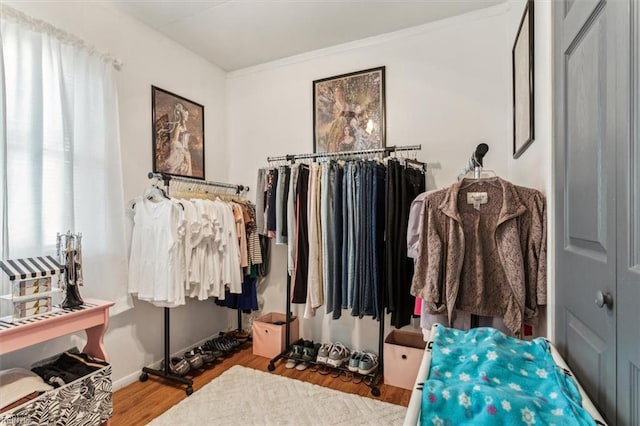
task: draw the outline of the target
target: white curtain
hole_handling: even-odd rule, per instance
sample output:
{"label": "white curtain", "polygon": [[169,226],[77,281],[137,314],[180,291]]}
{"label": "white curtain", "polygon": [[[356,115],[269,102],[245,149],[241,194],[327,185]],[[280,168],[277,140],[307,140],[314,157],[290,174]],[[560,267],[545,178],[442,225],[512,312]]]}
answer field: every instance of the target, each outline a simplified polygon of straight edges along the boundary
{"label": "white curtain", "polygon": [[7,222],[7,232],[3,234],[4,258],[16,258],[55,254],[56,234],[69,231],[82,233],[84,285],[80,290],[82,297],[116,301],[112,315],[131,306],[126,290],[127,270],[124,236],[124,211],[117,96],[112,64],[82,46],[75,45],[33,24],[2,18],[1,23],[2,49],[2,63],[4,67],[4,82],[3,103],[6,109],[1,128],[5,129],[6,160],[2,176],[2,187],[6,187],[6,202],[3,206],[3,217]]}

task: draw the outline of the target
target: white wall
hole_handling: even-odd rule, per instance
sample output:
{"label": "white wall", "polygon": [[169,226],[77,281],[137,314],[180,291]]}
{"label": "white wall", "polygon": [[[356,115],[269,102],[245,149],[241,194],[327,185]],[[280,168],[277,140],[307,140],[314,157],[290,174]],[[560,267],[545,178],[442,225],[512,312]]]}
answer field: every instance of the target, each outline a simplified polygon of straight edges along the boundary
{"label": "white wall", "polygon": [[[551,11],[552,5],[550,0],[543,1],[537,0],[534,8],[534,130],[535,140],[518,159],[513,159],[512,148],[507,154],[508,179],[517,184],[538,189],[547,195],[548,229],[547,255],[548,259],[547,275],[548,287],[548,303],[545,316],[543,310],[537,333],[553,340],[554,332],[552,325],[554,312],[555,271],[553,267],[554,249],[554,211],[552,185],[552,171],[553,167],[552,156],[552,106],[552,29]],[[506,29],[506,45],[505,53],[511,62],[511,51],[527,0],[511,0],[508,22]],[[513,130],[511,124],[508,129],[508,142],[512,145]],[[509,98],[509,114],[511,114],[511,98]]]}
{"label": "white wall", "polygon": [[[415,28],[231,73],[228,78],[228,140],[230,180],[255,182],[257,169],[266,163],[266,156],[312,152],[312,80],[382,65],[386,66],[387,145],[423,144],[418,158],[433,165],[428,182],[428,188],[448,186],[456,180],[457,175],[479,142],[484,141],[491,146],[484,166],[501,176],[508,176],[508,158],[511,152],[510,126],[511,120],[511,58],[505,53],[506,45],[505,38],[511,17],[510,4],[503,5]],[[317,341],[340,340],[361,349],[376,349],[377,327],[372,320],[355,320],[348,315],[335,322],[320,313],[316,319],[302,321],[302,334]],[[264,301],[264,312],[285,310],[286,266],[286,251],[283,246],[273,246],[271,274],[259,292]]]}
{"label": "white wall", "polygon": [[[116,73],[119,97],[124,190],[125,201],[141,194],[148,184],[147,174],[152,168],[151,135],[151,84],[155,85],[205,105],[206,160],[205,167],[207,179],[225,181],[228,174],[227,162],[219,160],[227,157],[225,138],[225,74],[220,69],[160,34],[103,3],[81,2],[53,2],[9,1],[8,4],[34,17],[39,18],[80,37],[102,50],[109,52],[124,62],[122,70]],[[144,302],[135,301],[135,308],[112,317],[105,343],[113,365],[113,377],[116,387],[136,379],[142,367],[163,358],[163,310]],[[172,310],[172,351],[181,349],[216,333],[227,326],[228,310],[214,306],[212,301],[203,302],[189,301],[186,306]],[[0,367],[27,366],[32,362],[54,354],[74,345],[82,345],[83,333],[71,338],[62,338],[2,356]],[[86,283],[87,291],[101,283]]]}

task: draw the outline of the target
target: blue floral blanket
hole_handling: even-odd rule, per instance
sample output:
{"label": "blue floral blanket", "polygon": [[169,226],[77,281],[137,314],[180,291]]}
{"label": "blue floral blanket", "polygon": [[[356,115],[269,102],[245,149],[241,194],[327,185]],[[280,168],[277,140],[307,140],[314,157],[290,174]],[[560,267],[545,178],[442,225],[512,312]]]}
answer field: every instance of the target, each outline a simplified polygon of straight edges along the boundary
{"label": "blue floral blanket", "polygon": [[436,325],[433,340],[431,366],[428,379],[424,384],[421,411],[421,424],[430,426],[479,425],[595,425],[593,419],[582,407],[582,400],[575,381],[554,362],[547,341],[541,338],[525,341],[512,338],[492,328],[478,328],[465,332]]}

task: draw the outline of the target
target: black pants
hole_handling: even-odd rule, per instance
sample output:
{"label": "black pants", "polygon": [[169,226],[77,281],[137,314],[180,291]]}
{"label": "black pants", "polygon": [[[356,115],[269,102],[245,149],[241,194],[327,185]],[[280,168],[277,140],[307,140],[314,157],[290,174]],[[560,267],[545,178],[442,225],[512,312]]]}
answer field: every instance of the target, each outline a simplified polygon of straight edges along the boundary
{"label": "black pants", "polygon": [[292,303],[306,303],[307,293],[309,254],[308,225],[307,202],[308,195],[309,167],[306,165],[301,165],[299,169],[296,191],[297,209],[297,233],[296,256],[293,281],[293,292]]}
{"label": "black pants", "polygon": [[343,168],[338,163],[334,163],[330,166],[335,170],[335,179],[333,199],[334,205],[334,240],[335,248],[332,254],[332,261],[334,262],[333,277],[331,277],[334,286],[333,297],[333,319],[337,319],[341,317],[342,309],[342,287],[346,282],[343,284],[343,210],[343,203]]}
{"label": "black pants", "polygon": [[387,184],[387,188],[390,192],[387,198],[393,202],[387,205],[387,235],[386,248],[392,252],[386,252],[387,267],[386,274],[388,287],[389,309],[392,313],[391,322],[397,329],[409,324],[412,316],[415,304],[415,298],[411,296],[410,291],[414,268],[412,259],[407,257],[407,247],[406,242],[409,213],[412,201],[425,190],[424,176],[421,171],[410,168],[406,168],[394,161],[390,161],[387,176],[393,181]]}

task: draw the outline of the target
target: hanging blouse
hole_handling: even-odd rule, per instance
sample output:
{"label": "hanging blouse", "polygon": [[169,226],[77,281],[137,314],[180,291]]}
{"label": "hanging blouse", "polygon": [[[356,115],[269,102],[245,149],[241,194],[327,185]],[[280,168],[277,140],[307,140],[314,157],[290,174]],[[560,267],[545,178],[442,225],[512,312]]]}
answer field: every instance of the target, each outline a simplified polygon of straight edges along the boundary
{"label": "hanging blouse", "polygon": [[177,306],[184,303],[184,281],[181,276],[184,271],[184,248],[182,243],[184,235],[184,223],[182,211],[176,202],[168,199],[156,201],[141,197],[135,200],[134,224],[131,247],[129,274],[129,293],[137,293],[139,299],[148,301],[158,306],[169,307]]}
{"label": "hanging blouse", "polygon": [[424,203],[424,215],[411,293],[424,299],[429,313],[436,314],[446,312],[451,323],[455,308],[480,316],[501,316],[511,332],[518,335],[524,320],[536,318],[538,311],[537,306],[546,304],[546,209],[544,195],[537,190],[513,185],[499,177],[477,181],[461,180],[449,188],[437,191],[427,196]]}

